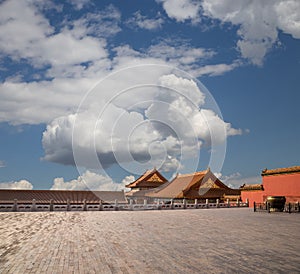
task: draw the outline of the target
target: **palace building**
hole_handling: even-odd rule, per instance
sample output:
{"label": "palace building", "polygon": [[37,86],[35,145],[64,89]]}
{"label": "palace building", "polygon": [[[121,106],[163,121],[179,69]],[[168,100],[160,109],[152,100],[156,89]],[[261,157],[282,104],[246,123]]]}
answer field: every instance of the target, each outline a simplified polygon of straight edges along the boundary
{"label": "palace building", "polygon": [[143,200],[151,201],[156,200],[187,199],[192,200],[197,199],[204,202],[208,199],[212,202],[216,202],[216,200],[223,201],[227,201],[227,199],[236,201],[240,199],[240,189],[231,189],[219,180],[209,169],[202,171],[189,174],[179,174],[172,180],[170,182],[166,179],[155,169],[146,172],[134,182],[125,186],[131,188],[131,191],[126,193],[126,197],[135,201],[136,202],[140,202]]}
{"label": "palace building", "polygon": [[136,180],[130,184],[126,185],[126,188],[131,188],[131,190],[125,194],[128,199],[134,200],[136,203],[142,200],[147,199],[146,194],[168,182],[168,180],[155,168],[151,170],[148,170]]}
{"label": "palace building", "polygon": [[240,187],[242,200],[245,201],[248,199],[250,207],[251,205],[252,207],[254,202],[259,203],[265,202],[268,196],[285,196],[287,203],[300,201],[300,166],[293,166],[295,167],[281,168],[268,170],[268,169],[263,170],[261,174],[262,178],[262,185],[244,185]]}
{"label": "palace building", "polygon": [[200,203],[201,201],[204,202],[208,199],[212,202],[216,202],[216,200],[223,201],[228,199],[237,201],[236,200],[240,198],[240,189],[232,189],[227,186],[218,179],[209,169],[202,171],[189,174],[179,174],[171,181],[152,191],[145,195],[155,198],[168,199],[187,199],[191,200],[198,199]]}

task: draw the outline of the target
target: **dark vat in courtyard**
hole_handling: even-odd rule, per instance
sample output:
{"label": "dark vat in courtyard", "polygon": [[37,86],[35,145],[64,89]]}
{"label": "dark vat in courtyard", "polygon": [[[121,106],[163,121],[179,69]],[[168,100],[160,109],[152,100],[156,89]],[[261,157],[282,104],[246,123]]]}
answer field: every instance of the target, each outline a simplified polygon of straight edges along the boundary
{"label": "dark vat in courtyard", "polygon": [[266,198],[268,199],[267,200],[268,206],[272,211],[283,211],[284,209],[285,204],[286,200],[285,196],[270,196]]}

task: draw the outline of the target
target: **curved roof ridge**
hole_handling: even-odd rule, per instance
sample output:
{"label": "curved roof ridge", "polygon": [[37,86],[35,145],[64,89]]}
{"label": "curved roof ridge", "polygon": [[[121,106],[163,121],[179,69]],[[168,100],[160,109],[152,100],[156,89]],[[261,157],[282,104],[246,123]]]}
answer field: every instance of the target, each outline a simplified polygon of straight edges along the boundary
{"label": "curved roof ridge", "polygon": [[293,167],[282,168],[272,169],[268,170],[266,167],[266,169],[262,171],[261,175],[263,176],[268,175],[289,173],[300,172],[300,166],[291,166]]}
{"label": "curved roof ridge", "polygon": [[198,171],[193,173],[185,174],[178,174],[178,177],[185,177],[198,175],[202,175],[208,172],[208,170],[204,170],[202,171]]}
{"label": "curved roof ridge", "polygon": [[154,174],[157,173],[158,176],[164,181],[168,181],[156,168],[155,166],[153,169],[148,169],[139,177],[134,181],[126,185],[127,188],[130,188],[135,187],[144,180],[148,180],[146,179],[150,177]]}

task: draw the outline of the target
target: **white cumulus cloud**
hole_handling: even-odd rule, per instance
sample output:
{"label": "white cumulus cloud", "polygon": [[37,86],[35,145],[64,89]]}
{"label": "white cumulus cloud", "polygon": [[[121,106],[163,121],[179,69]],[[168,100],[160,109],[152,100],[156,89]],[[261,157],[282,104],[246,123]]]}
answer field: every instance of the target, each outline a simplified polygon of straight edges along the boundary
{"label": "white cumulus cloud", "polygon": [[280,0],[268,1],[246,0],[229,0],[225,1],[215,0],[204,0],[200,1],[186,0],[157,0],[163,7],[168,16],[178,22],[183,22],[190,19],[194,23],[203,23],[202,17],[209,18],[220,22],[221,27],[225,23],[231,24],[237,27],[237,34],[238,38],[236,46],[242,57],[247,60],[256,65],[262,65],[266,55],[279,40],[278,35],[279,31],[292,35],[296,39],[300,39],[300,1],[296,0]]}
{"label": "white cumulus cloud", "polygon": [[[109,55],[110,46],[107,41],[108,37],[113,36],[121,30],[119,26],[121,14],[112,4],[97,13],[86,13],[74,21],[65,19],[56,30],[38,4],[33,1],[21,1],[11,0],[0,3],[0,57],[10,58],[15,63],[24,63],[36,69],[36,73],[30,75],[34,80],[24,81],[21,73],[8,77],[0,83],[0,122],[7,122],[14,125],[48,123],[59,117],[74,113],[84,95],[100,79],[123,68],[143,64],[167,64],[180,67],[197,76],[220,74],[233,68],[229,65],[198,72],[199,66],[195,64],[203,59],[208,59],[215,55],[213,50],[195,47],[183,42],[178,41],[174,44],[164,41],[138,51],[125,44],[111,49],[115,54]],[[139,75],[140,79],[160,77],[167,69],[160,69],[156,72],[151,70],[153,74]],[[139,16],[142,22],[148,22],[148,28],[152,28],[150,18],[146,18]],[[81,7],[86,1],[75,1]],[[161,20],[158,14],[155,22],[160,24]],[[125,76],[122,80],[127,84],[129,80]],[[103,93],[109,92],[109,84]],[[152,97],[152,93],[143,97]]]}
{"label": "white cumulus cloud", "polygon": [[[124,187],[129,184],[135,181],[135,177],[133,175],[129,175],[127,176],[123,179],[121,183]],[[129,191],[130,190],[129,188],[125,188],[125,191]]]}
{"label": "white cumulus cloud", "polygon": [[47,65],[58,67],[68,67],[73,65],[105,59],[107,56],[106,44],[105,40],[98,39],[93,36],[89,35],[89,30],[84,21],[71,28],[66,27],[61,29],[60,32],[55,32],[54,28],[45,17],[36,5],[31,1],[22,1],[10,0],[1,4],[0,13],[0,49],[2,54],[6,54],[14,60],[25,60],[33,66],[37,68]]}
{"label": "white cumulus cloud", "polygon": [[[19,74],[0,83],[0,122],[7,122],[14,125],[43,123],[48,124],[42,139],[45,155],[43,159],[59,163],[75,165],[74,154],[79,155],[81,165],[91,169],[98,160],[105,167],[118,163],[136,162],[144,169],[156,166],[168,170],[181,167],[180,158],[184,155],[195,155],[203,143],[224,142],[229,135],[240,134],[216,112],[205,107],[205,95],[190,78],[180,77],[174,73],[175,66],[181,66],[189,72],[196,72],[197,76],[205,74],[212,75],[215,68],[215,75],[234,69],[232,65],[207,68],[198,72],[200,60],[211,58],[216,54],[213,50],[195,47],[181,41],[171,42],[164,41],[143,49],[136,50],[125,44],[112,48],[108,39],[120,31],[121,13],[111,4],[98,13],[85,14],[75,20],[65,19],[61,24],[54,27],[38,5],[33,1],[21,1],[11,0],[0,3],[0,50],[2,55],[14,62],[26,63],[32,69],[38,69],[33,81],[23,81]],[[169,8],[178,21],[190,20],[195,23],[199,9],[198,1],[163,1],[163,6]],[[144,28],[153,29],[164,23],[159,14],[153,20],[137,12],[135,19]],[[85,5],[86,1],[72,1],[79,10]],[[177,14],[174,7],[181,7]],[[91,89],[101,79],[96,88]],[[58,179],[58,183],[67,183]],[[222,137],[215,138],[215,133]],[[77,112],[78,106],[83,103]]]}
{"label": "white cumulus cloud", "polygon": [[126,24],[130,27],[135,28],[139,28],[149,30],[153,30],[160,29],[162,26],[164,22],[164,21],[160,14],[157,14],[156,18],[148,18],[147,16],[143,15],[142,15],[140,11],[136,11],[131,18],[126,21]]}
{"label": "white cumulus cloud", "polygon": [[[145,66],[123,71],[119,76],[115,75],[111,76],[121,78],[125,77],[130,85],[128,90],[116,80],[107,78],[108,84],[102,82],[87,99],[87,105],[83,104],[83,109],[76,113],[54,119],[43,134],[43,145],[45,152],[45,160],[66,164],[75,164],[89,168],[98,168],[98,161],[105,168],[115,163],[122,164],[133,162],[142,169],[146,169],[155,166],[168,170],[181,167],[180,158],[190,155],[195,156],[203,143],[210,145],[221,144],[226,141],[227,136],[241,134],[241,130],[234,129],[230,123],[224,122],[220,116],[212,110],[205,109],[205,95],[193,80],[177,76],[173,74],[165,74],[158,78],[154,77],[155,85],[137,86],[151,67]],[[110,86],[108,94],[102,89]],[[155,71],[159,74],[159,66],[154,66]],[[151,83],[146,76],[146,83]],[[129,78],[132,73],[135,77]]]}
{"label": "white cumulus cloud", "polygon": [[278,25],[281,30],[286,33],[291,34],[294,38],[299,39],[300,39],[300,2],[296,0],[287,0],[283,1],[278,1],[275,5],[275,10],[277,15]]}
{"label": "white cumulus cloud", "polygon": [[84,6],[88,5],[90,1],[88,0],[68,0],[68,2],[70,2],[75,8],[79,10],[83,8]]}
{"label": "white cumulus cloud", "polygon": [[160,59],[165,60],[171,63],[182,66],[191,65],[200,61],[201,60],[208,59],[214,56],[215,52],[212,50],[207,49],[198,47],[192,47],[183,42],[180,43],[172,41],[165,40],[160,42],[157,44],[151,45],[147,51],[149,55]]}
{"label": "white cumulus cloud", "polygon": [[199,17],[199,13],[201,6],[199,1],[191,0],[158,0],[156,1],[162,3],[164,9],[169,17],[179,22],[183,22],[187,20],[191,20],[193,22],[198,21]]}
{"label": "white cumulus cloud", "polygon": [[225,63],[212,65],[206,65],[195,69],[191,72],[197,77],[199,77],[205,75],[215,76],[222,75],[227,72],[231,71],[236,68],[240,65],[239,62],[236,61],[230,64],[223,64]]}
{"label": "white cumulus cloud", "polygon": [[110,191],[117,191],[124,190],[124,184],[118,183],[113,182],[113,181],[110,177],[87,170],[80,177],[79,175],[77,179],[74,179],[69,181],[65,181],[64,178],[55,178],[52,185],[51,190],[87,190]]}
{"label": "white cumulus cloud", "polygon": [[300,2],[297,0],[276,0],[272,1],[240,0],[218,1],[220,0],[203,0],[202,3],[203,14],[210,18],[219,20],[223,23],[230,23],[237,26],[238,28],[237,34],[239,38],[237,42],[237,47],[243,58],[249,59],[254,65],[262,65],[265,56],[272,47],[278,40],[278,31],[281,30],[286,33],[291,35],[295,38],[300,38]]}
{"label": "white cumulus cloud", "polygon": [[21,181],[7,182],[1,182],[0,185],[0,189],[29,189],[29,190],[33,189],[33,186],[29,181],[25,180],[19,180]]}
{"label": "white cumulus cloud", "polygon": [[262,184],[262,180],[260,176],[256,176],[246,177],[241,174],[237,172],[229,175],[223,175],[220,173],[219,172],[216,176],[223,182],[227,185],[232,188],[238,188],[244,184]]}

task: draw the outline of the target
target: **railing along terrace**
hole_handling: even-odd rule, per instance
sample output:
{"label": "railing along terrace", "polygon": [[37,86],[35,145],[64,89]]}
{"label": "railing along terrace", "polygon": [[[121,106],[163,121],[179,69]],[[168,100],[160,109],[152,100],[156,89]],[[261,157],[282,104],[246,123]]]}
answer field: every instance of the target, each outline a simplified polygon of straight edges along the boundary
{"label": "railing along terrace", "polygon": [[[81,204],[72,204],[68,199],[67,203],[59,204],[55,204],[51,200],[49,204],[44,203],[42,204],[37,203],[33,198],[32,203],[19,203],[15,199],[13,204],[0,204],[0,212],[24,212],[47,211],[115,211],[127,211],[150,210],[163,210],[186,209],[198,209],[221,208],[226,208],[249,207],[248,202],[244,203],[239,201],[233,202],[228,201],[226,202],[221,202],[220,203],[218,199],[215,203],[211,203],[207,198],[205,203],[199,203],[197,199],[193,202],[188,201],[185,199],[175,201],[171,200],[167,202],[161,201],[158,200],[156,203],[149,203],[145,199],[143,204],[134,204],[132,199],[127,203],[119,203],[117,200],[113,203],[108,204],[101,201],[97,204],[90,204],[85,201]],[[299,204],[298,207],[299,210]]]}
{"label": "railing along terrace", "polygon": [[272,208],[268,202],[262,203],[258,203],[254,202],[254,207],[253,205],[254,212],[269,212],[267,213],[276,212],[295,213],[300,213],[300,204],[299,202],[291,203],[285,203],[284,207],[281,209],[280,210]]}
{"label": "railing along terrace", "polygon": [[284,208],[284,212],[291,213],[300,213],[300,203],[298,202],[294,203],[286,203]]}

